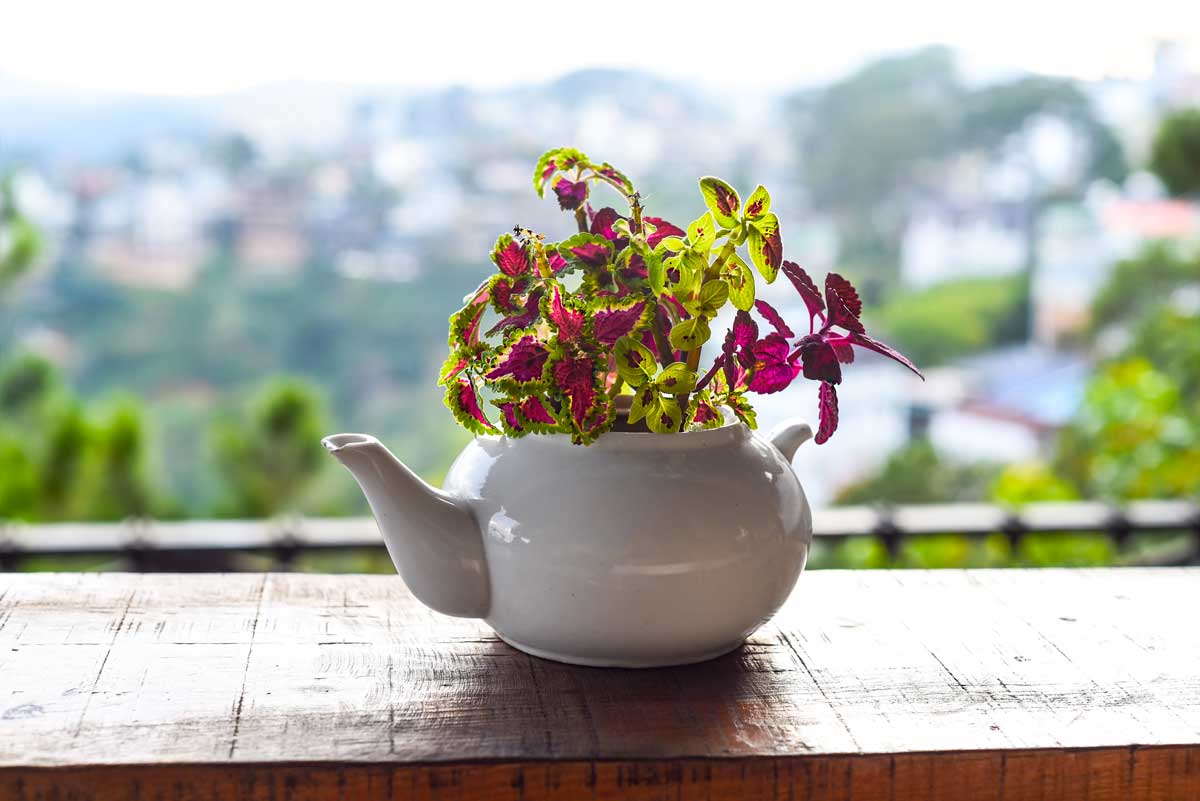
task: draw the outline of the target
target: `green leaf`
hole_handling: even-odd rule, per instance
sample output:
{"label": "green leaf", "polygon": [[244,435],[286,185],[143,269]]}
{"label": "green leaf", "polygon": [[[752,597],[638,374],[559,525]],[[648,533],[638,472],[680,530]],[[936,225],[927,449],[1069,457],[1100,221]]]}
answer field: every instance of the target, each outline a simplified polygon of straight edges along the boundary
{"label": "green leaf", "polygon": [[725,304],[729,298],[729,287],[724,280],[718,278],[704,284],[700,290],[699,301],[707,316],[713,317]]}
{"label": "green leaf", "polygon": [[745,217],[749,220],[754,221],[762,219],[770,210],[771,200],[768,192],[762,185],[758,185],[746,202],[744,212]]}
{"label": "green leaf", "polygon": [[673,236],[669,236],[663,238],[658,244],[657,249],[664,249],[673,253],[677,253],[685,249],[687,246],[683,239]]}
{"label": "green leaf", "polygon": [[749,266],[736,253],[726,262],[726,277],[729,288],[729,298],[737,310],[748,311],[753,307],[755,299],[755,285],[753,273]]}
{"label": "green leaf", "polygon": [[645,417],[648,407],[652,408],[657,395],[656,391],[651,384],[637,390],[634,394],[628,418],[628,422],[631,426]]}
{"label": "green leaf", "polygon": [[703,317],[693,317],[675,324],[670,331],[669,340],[671,346],[677,350],[689,351],[698,348],[708,340],[711,334],[707,319]]}
{"label": "green leaf", "polygon": [[545,186],[548,180],[553,174],[543,176],[549,166],[549,164],[555,157],[560,149],[556,148],[547,151],[542,154],[537,161],[533,175],[533,184],[539,197],[543,197]]}
{"label": "green leaf", "polygon": [[652,351],[632,337],[626,336],[617,341],[613,350],[614,361],[619,375],[630,387],[640,387],[645,384],[653,377],[657,365]]}
{"label": "green leaf", "polygon": [[689,249],[682,253],[676,266],[680,274],[680,280],[674,284],[674,291],[677,297],[684,301],[694,299],[700,290],[708,264],[706,259],[693,250]]}
{"label": "green leaf", "polygon": [[655,395],[653,402],[645,411],[647,425],[654,433],[674,433],[679,431],[682,420],[682,411],[677,401],[673,398]]}
{"label": "green leaf", "polygon": [[754,410],[743,394],[730,392],[724,400],[726,404],[733,412],[736,417],[749,428],[753,430],[757,428],[757,421],[756,414]]}
{"label": "green leaf", "polygon": [[776,215],[768,213],[761,219],[751,224],[748,237],[748,246],[753,263],[769,284],[774,281],[782,261],[782,242]]}
{"label": "green leaf", "polygon": [[693,249],[702,255],[706,255],[715,241],[716,233],[716,226],[712,214],[708,212],[688,225],[688,241]]}
{"label": "green leaf", "polygon": [[648,282],[656,297],[661,295],[665,291],[666,269],[664,261],[657,252],[651,252],[643,256],[648,272]]}
{"label": "green leaf", "polygon": [[740,199],[737,193],[730,185],[718,178],[710,176],[700,179],[700,188],[705,201],[715,220],[723,228],[730,229],[737,225],[740,203]]}
{"label": "green leaf", "polygon": [[687,394],[694,390],[697,380],[696,371],[690,370],[683,362],[676,362],[664,368],[655,380],[655,386],[661,393],[673,395]]}

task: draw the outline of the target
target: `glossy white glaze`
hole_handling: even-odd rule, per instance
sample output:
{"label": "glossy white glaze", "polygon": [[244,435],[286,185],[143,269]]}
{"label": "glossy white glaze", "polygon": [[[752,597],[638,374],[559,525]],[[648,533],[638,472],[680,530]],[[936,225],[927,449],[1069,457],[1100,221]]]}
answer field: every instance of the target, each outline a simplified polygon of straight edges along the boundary
{"label": "glossy white glaze", "polygon": [[482,617],[509,643],[538,656],[586,665],[645,667],[701,661],[733,649],[774,613],[790,593],[805,564],[812,535],[810,507],[789,463],[792,452],[812,434],[808,425],[794,421],[772,432],[770,443],[757,438],[741,423],[714,430],[671,435],[609,432],[589,447],[574,446],[565,435],[478,438],[467,446],[451,468],[442,491],[427,487],[372,438],[349,434],[325,439],[326,446],[353,472],[367,494],[397,568],[418,597],[441,612]]}

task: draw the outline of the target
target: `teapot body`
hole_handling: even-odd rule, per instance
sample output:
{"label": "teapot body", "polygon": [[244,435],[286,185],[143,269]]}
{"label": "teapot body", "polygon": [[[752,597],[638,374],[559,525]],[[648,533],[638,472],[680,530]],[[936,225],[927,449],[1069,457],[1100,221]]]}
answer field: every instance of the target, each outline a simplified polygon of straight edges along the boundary
{"label": "teapot body", "polygon": [[443,489],[469,509],[481,533],[490,594],[486,620],[503,640],[528,653],[565,662],[601,666],[645,667],[696,662],[733,650],[776,611],[791,592],[806,562],[812,535],[811,509],[787,458],[775,445],[757,438],[737,422],[717,429],[667,436],[644,433],[608,433],[588,447],[574,446],[566,436],[480,437],[466,447],[447,474]]}

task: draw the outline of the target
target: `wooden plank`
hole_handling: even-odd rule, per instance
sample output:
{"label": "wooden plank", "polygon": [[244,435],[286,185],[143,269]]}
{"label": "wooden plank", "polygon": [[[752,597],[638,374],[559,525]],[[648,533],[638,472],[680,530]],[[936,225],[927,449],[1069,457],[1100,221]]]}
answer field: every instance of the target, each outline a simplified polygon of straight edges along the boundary
{"label": "wooden plank", "polygon": [[499,642],[482,623],[434,615],[414,600],[394,576],[0,574],[0,799],[164,797],[177,798],[719,798],[1200,799],[1200,569],[1014,571],[829,571],[806,574],[784,610],[735,654],[701,665],[666,670],[622,671],[571,667],[528,657]]}

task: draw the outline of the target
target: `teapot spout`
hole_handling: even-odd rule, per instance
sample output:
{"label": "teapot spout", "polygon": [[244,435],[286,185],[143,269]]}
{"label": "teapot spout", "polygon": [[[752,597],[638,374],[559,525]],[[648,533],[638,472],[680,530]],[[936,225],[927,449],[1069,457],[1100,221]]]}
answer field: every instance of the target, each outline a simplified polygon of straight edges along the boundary
{"label": "teapot spout", "polygon": [[772,429],[767,438],[780,452],[786,460],[790,463],[797,449],[805,442],[812,438],[813,432],[809,424],[798,418],[791,418],[782,422]]}
{"label": "teapot spout", "polygon": [[485,617],[490,607],[490,590],[482,537],[471,510],[459,499],[429,485],[404,465],[376,438],[360,434],[338,434],[322,439],[324,447],[349,470],[363,491],[374,514],[390,556],[403,580],[416,597],[435,611],[458,617]]}

